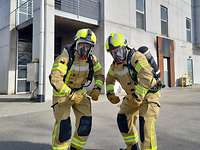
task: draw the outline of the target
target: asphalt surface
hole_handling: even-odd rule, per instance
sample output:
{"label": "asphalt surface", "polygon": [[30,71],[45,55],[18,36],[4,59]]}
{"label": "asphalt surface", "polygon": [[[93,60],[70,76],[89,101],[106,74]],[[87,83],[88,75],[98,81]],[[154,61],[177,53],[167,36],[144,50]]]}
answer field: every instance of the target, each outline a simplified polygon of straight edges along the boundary
{"label": "asphalt surface", "polygon": [[[51,102],[39,103],[32,102],[26,99],[20,97],[16,98],[10,97],[12,98],[0,96],[0,150],[49,150],[51,143],[51,132],[54,121],[52,111],[50,108]],[[200,150],[200,88],[170,88],[162,91],[161,106],[161,110],[159,118],[157,122],[157,128],[158,150]],[[109,103],[103,94],[98,102],[92,102],[93,110],[93,127],[86,146],[86,150],[116,150],[125,146],[117,126],[116,119],[116,115],[119,109],[119,105],[113,105]],[[74,124],[74,118],[73,120],[72,124]],[[72,114],[72,119],[73,118],[73,111]]]}

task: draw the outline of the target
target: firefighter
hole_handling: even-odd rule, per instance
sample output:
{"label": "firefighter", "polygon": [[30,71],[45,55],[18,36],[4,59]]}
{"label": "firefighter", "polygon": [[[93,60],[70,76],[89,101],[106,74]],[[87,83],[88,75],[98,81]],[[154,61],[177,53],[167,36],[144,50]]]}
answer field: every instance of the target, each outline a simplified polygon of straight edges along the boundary
{"label": "firefighter", "polygon": [[[116,104],[120,102],[120,98],[115,95],[114,88],[115,82],[118,81],[126,93],[120,106],[120,109],[117,115],[117,123],[128,150],[139,150],[140,148],[143,150],[157,150],[155,127],[156,119],[157,119],[160,107],[159,98],[160,100],[160,89],[156,87],[156,80],[153,75],[153,69],[150,64],[149,64],[145,55],[140,52],[135,50],[128,47],[127,42],[123,34],[117,33],[111,33],[108,38],[106,42],[106,47],[107,51],[111,54],[114,60],[109,69],[106,79],[106,92],[108,100],[112,103]],[[136,122],[139,117],[139,130],[140,134],[138,134],[136,127]],[[139,144],[139,140],[141,141],[141,145]]]}
{"label": "firefighter", "polygon": [[[73,44],[67,45],[59,56],[55,60],[51,71],[50,78],[50,82],[53,88],[53,106],[55,121],[52,137],[52,150],[81,150],[84,146],[90,133],[92,124],[91,105],[91,99],[97,101],[102,87],[104,83],[104,77],[101,65],[93,53],[93,49],[96,43],[96,37],[91,29],[81,29],[76,33]],[[71,137],[72,128],[71,126],[70,111],[72,107],[75,115],[76,120],[75,127],[76,127],[75,132],[72,138]],[[95,83],[93,88],[91,91],[87,91],[85,87],[89,86],[93,79],[94,78]]]}

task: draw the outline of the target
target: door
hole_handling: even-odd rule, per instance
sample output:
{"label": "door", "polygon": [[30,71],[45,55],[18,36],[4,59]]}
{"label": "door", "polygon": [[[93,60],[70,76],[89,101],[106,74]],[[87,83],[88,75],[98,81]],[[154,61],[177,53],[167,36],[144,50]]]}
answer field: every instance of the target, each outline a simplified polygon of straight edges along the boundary
{"label": "door", "polygon": [[192,85],[193,83],[193,61],[190,57],[188,60],[187,58],[187,68],[188,72],[187,70],[188,74],[188,81],[189,83],[187,84]]}
{"label": "door", "polygon": [[168,58],[164,58],[163,61],[164,72],[163,75],[164,83],[166,87],[169,87],[169,68],[168,63],[169,65],[168,60]]}
{"label": "door", "polygon": [[18,94],[22,93],[26,93],[30,92],[30,82],[27,82],[27,63],[31,63],[32,61],[32,26],[29,26],[23,29],[19,30],[18,31],[17,48],[17,56],[16,61],[17,59],[16,65],[17,63],[16,70],[16,93]]}

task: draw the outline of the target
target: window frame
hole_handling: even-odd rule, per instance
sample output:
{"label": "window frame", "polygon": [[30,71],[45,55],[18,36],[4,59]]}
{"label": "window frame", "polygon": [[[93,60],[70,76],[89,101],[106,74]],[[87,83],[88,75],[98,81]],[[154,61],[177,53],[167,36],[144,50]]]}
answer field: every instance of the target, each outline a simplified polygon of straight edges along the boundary
{"label": "window frame", "polygon": [[[144,11],[138,10],[137,7],[137,0],[136,1],[135,5],[136,3],[136,28],[143,30],[147,31],[146,30],[146,0],[143,0],[144,3],[143,8]],[[138,26],[137,25],[137,13],[142,14],[143,18],[142,16],[143,22],[144,23],[142,27]]]}
{"label": "window frame", "polygon": [[[160,5],[160,16],[161,30],[161,34],[168,37],[169,33],[169,31],[168,26],[169,28],[168,23],[168,8],[162,5]],[[163,19],[162,16],[162,8],[166,9],[167,13],[167,19]],[[162,33],[162,23],[166,23],[167,27],[167,33]]]}
{"label": "window frame", "polygon": [[[192,20],[188,17],[186,17],[186,41],[188,42],[192,42],[192,31],[191,33],[192,29]],[[190,28],[187,28],[187,22],[188,20],[190,24]],[[188,39],[188,30],[190,33],[190,39]]]}

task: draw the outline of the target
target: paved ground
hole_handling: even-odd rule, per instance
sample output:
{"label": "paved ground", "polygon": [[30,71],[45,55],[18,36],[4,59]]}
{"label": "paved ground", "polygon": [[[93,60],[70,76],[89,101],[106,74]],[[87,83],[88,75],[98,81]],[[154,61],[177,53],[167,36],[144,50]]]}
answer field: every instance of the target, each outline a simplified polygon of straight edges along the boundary
{"label": "paved ground", "polygon": [[[20,97],[17,99],[0,96],[0,150],[46,150],[50,149],[51,137],[51,131],[53,123],[53,116],[50,107],[51,102],[41,103],[34,103]],[[157,126],[157,132],[159,144],[159,150],[200,150],[200,88],[172,88],[163,90],[161,102],[162,104],[160,116]],[[116,114],[119,108],[118,106],[112,105],[106,101],[103,95],[98,103],[93,103],[93,128],[85,149],[96,150],[102,149],[105,150],[116,150],[120,147],[124,147],[125,146],[116,125]]]}

